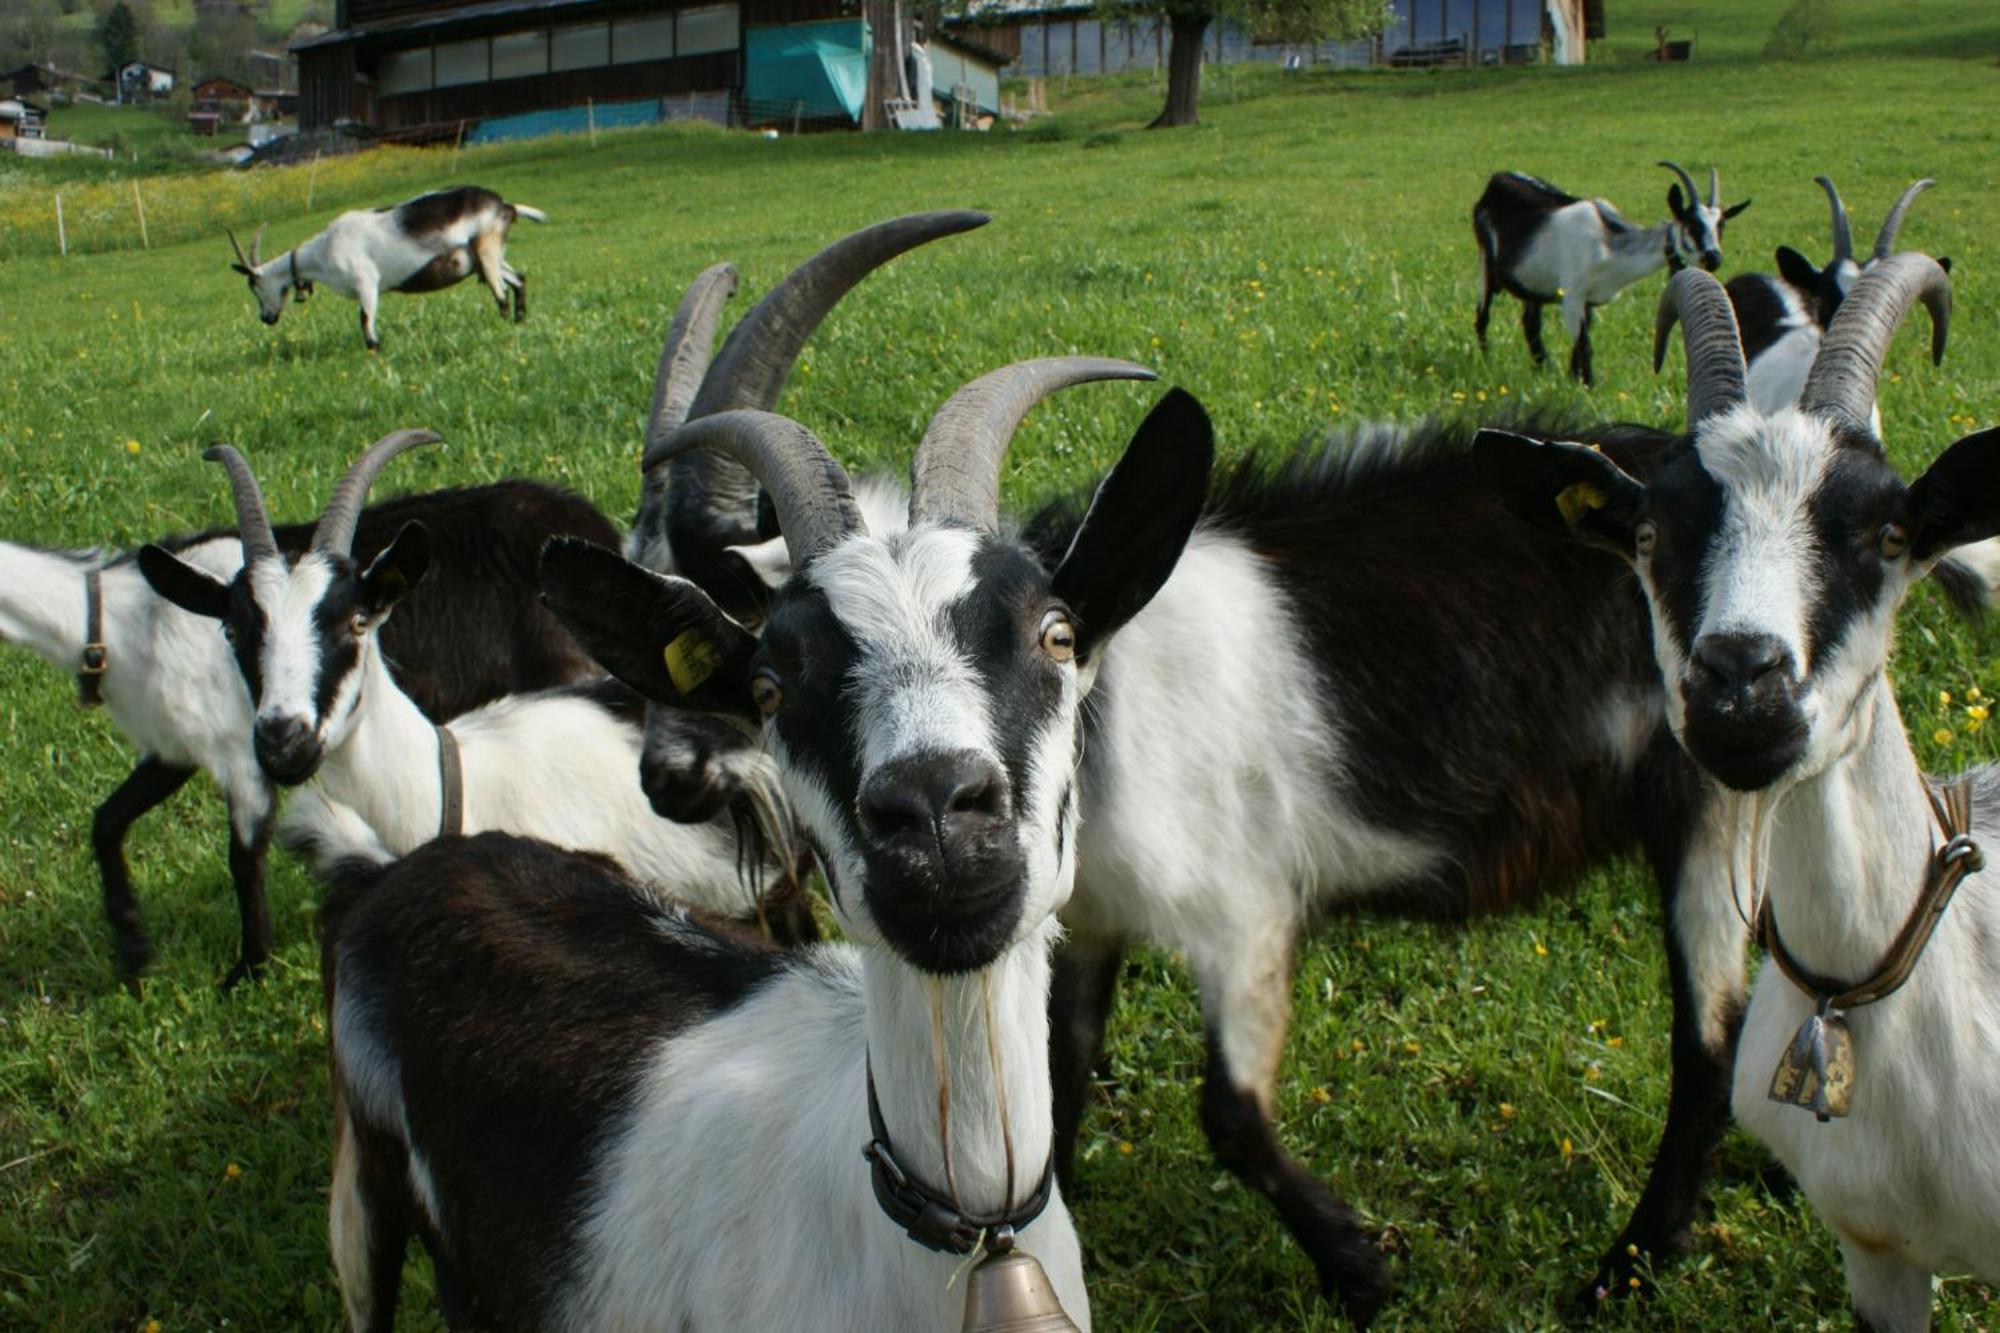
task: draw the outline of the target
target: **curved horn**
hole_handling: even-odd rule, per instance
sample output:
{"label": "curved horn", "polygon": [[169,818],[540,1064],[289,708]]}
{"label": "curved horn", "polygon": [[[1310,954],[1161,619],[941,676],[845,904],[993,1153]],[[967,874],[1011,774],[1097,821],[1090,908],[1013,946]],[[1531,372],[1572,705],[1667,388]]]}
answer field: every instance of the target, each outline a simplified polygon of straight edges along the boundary
{"label": "curved horn", "polygon": [[237,262],[245,268],[252,267],[232,229],[225,227],[225,233],[235,254]]}
{"label": "curved horn", "polygon": [[910,522],[962,523],[984,531],[996,531],[999,525],[998,492],[1000,473],[1008,443],[1023,418],[1038,402],[1060,389],[1095,380],[1156,380],[1156,374],[1143,366],[1119,360],[1082,357],[1053,357],[1018,362],[981,376],[958,390],[933,416],[913,459]]}
{"label": "curved horn", "polygon": [[1932,178],[1924,178],[1915,182],[1905,190],[1888,214],[1877,236],[1872,253],[1873,259],[1878,261],[1888,258],[1907,210],[1916,197],[1936,184]]}
{"label": "curved horn", "polygon": [[1708,204],[1711,208],[1720,209],[1719,182],[1719,170],[1712,165],[1709,170],[1709,181]]}
{"label": "curved horn", "polygon": [[246,567],[261,560],[282,558],[274,538],[270,518],[258,484],[244,457],[232,446],[221,444],[206,449],[202,456],[204,460],[221,464],[227,472],[237,515],[239,535]]}
{"label": "curved horn", "polygon": [[660,444],[659,454],[674,459],[694,451],[712,451],[746,470],[771,496],[794,568],[802,568],[813,558],[866,528],[846,472],[811,431],[784,416],[753,409],[738,409],[696,417]]}
{"label": "curved horn", "polygon": [[1663,292],[1656,314],[1654,365],[1656,374],[1662,365],[1669,336],[1676,322],[1683,324],[1688,371],[1687,428],[1691,434],[1702,422],[1743,402],[1746,396],[1745,360],[1734,310],[1721,283],[1706,271],[1687,269],[1676,273]]}
{"label": "curved horn", "polygon": [[311,549],[341,556],[350,556],[361,507],[372,482],[386,464],[397,455],[412,447],[440,442],[442,437],[428,430],[399,430],[380,439],[360,456],[336,484],[318,522]]}
{"label": "curved horn", "polygon": [[1932,360],[1941,361],[1948,333],[1951,302],[1949,277],[1936,261],[1919,253],[1902,252],[1874,262],[1864,271],[1834,317],[1800,392],[1799,408],[1835,416],[1866,428],[1875,399],[1877,379],[1890,342],[1912,306],[1921,298],[1932,317]]}
{"label": "curved horn", "polygon": [[1692,208],[1699,203],[1700,197],[1692,178],[1686,170],[1677,163],[1661,160],[1656,164],[1674,172],[1679,178],[1686,192],[1688,207]]}
{"label": "curved horn", "polygon": [[672,318],[659,362],[645,440],[649,450],[685,422],[691,404],[710,363],[716,329],[724,304],[737,290],[737,273],[732,264],[720,263],[702,272],[689,287]]}
{"label": "curved horn", "polygon": [[1845,207],[1832,181],[1825,174],[1813,178],[1828,196],[1830,206],[1834,248],[1831,266],[1852,258],[1852,245],[1851,224]]}
{"label": "curved horn", "polygon": [[250,249],[248,265],[254,269],[260,265],[261,240],[267,224],[260,224],[254,233]]}

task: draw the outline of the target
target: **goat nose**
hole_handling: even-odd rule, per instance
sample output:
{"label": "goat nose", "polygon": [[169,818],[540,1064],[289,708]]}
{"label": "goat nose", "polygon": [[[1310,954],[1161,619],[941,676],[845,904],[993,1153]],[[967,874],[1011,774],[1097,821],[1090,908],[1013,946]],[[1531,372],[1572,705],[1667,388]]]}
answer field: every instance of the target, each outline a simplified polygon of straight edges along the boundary
{"label": "goat nose", "polygon": [[1722,264],[1722,256],[1718,251],[1710,250],[1704,250],[1700,257],[1700,262],[1703,269],[1710,272],[1716,272]]}
{"label": "goat nose", "polygon": [[1768,635],[1737,633],[1703,635],[1693,647],[1694,671],[1703,684],[1729,695],[1757,693],[1788,682],[1789,655],[1779,639]]}
{"label": "goat nose", "polygon": [[316,736],[303,720],[290,716],[258,717],[253,732],[254,750],[260,766],[272,779],[289,785],[304,781],[318,767],[320,747]]}
{"label": "goat nose", "polygon": [[935,839],[942,849],[959,838],[1005,819],[1009,812],[1008,784],[1004,773],[992,759],[970,750],[902,758],[882,765],[864,781],[858,802],[863,829],[878,842]]}

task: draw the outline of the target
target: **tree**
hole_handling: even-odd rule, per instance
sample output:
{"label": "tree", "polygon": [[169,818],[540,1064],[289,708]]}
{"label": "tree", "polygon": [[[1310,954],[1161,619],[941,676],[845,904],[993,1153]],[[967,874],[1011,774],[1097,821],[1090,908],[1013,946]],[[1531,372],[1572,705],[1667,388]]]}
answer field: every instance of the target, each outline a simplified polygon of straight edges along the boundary
{"label": "tree", "polygon": [[125,0],[118,0],[102,17],[97,33],[98,41],[115,78],[118,70],[138,56],[139,30],[136,17]]}
{"label": "tree", "polygon": [[1258,40],[1289,43],[1314,43],[1330,40],[1351,40],[1379,33],[1391,16],[1386,0],[1099,0],[1098,14],[1105,21],[1128,21],[1150,16],[1168,25],[1169,39],[1167,100],[1151,128],[1196,124],[1204,37],[1218,19],[1234,21],[1250,31]]}

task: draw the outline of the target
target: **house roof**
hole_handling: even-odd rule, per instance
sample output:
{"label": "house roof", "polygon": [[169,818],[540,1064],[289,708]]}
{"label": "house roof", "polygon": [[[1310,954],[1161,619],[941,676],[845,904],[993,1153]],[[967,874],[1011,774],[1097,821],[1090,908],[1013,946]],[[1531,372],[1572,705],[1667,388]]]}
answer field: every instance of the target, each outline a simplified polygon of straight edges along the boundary
{"label": "house roof", "polygon": [[293,52],[350,42],[377,35],[402,32],[413,33],[456,26],[466,22],[521,14],[557,12],[600,4],[603,0],[483,0],[483,2],[460,6],[448,11],[411,14],[326,32],[295,44],[290,48]]}

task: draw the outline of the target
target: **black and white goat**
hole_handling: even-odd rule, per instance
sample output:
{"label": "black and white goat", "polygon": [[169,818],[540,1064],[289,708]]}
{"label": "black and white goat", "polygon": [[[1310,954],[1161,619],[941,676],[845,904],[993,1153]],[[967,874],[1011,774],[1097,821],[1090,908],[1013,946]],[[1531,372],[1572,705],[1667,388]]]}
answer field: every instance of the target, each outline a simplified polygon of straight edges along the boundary
{"label": "black and white goat", "polygon": [[[727,449],[768,487],[797,575],[773,594],[761,639],[740,627],[687,581],[658,577],[588,544],[556,543],[543,564],[551,601],[588,631],[594,651],[658,686],[665,701],[728,713],[760,730],[827,876],[848,943],[777,955],[649,899],[599,861],[497,836],[437,841],[383,872],[350,865],[328,907],[325,956],[338,1119],[330,1235],[349,1315],[358,1330],[389,1329],[409,1232],[427,1241],[451,1320],[563,1328],[934,1329],[958,1326],[966,1301],[953,1276],[977,1240],[1036,1254],[1070,1318],[1089,1327],[1078,1240],[1051,1174],[1046,992],[1055,919],[1074,877],[1080,709],[1098,653],[1171,571],[1206,484],[1208,433],[1198,404],[1176,391],[1155,408],[1104,485],[1068,557],[1048,574],[1035,554],[997,533],[998,463],[1013,425],[1036,397],[1067,382],[1140,373],[1118,362],[1003,370],[942,411],[918,456],[908,532],[886,540],[868,534],[841,468],[803,427],[762,412],[732,411],[692,421],[669,446]],[[663,650],[677,643],[710,665],[698,680],[661,671]]]}
{"label": "black and white goat", "polygon": [[1868,422],[1888,341],[1915,301],[1926,302],[1940,340],[1950,311],[1948,278],[1932,259],[1904,252],[1872,263],[1829,326],[1796,404],[1766,414],[1750,402],[1738,330],[1725,292],[1704,273],[1677,276],[1661,304],[1660,335],[1683,323],[1689,360],[1688,438],[1643,482],[1591,449],[1500,436],[1481,441],[1482,463],[1524,517],[1621,555],[1646,593],[1671,727],[1706,778],[1735,875],[1702,887],[1710,899],[1744,888],[1770,948],[1742,1027],[1732,1102],[1737,1119],[1777,1155],[1839,1239],[1855,1314],[1863,1330],[1910,1333],[1930,1327],[1931,1274],[1957,1271],[2000,1282],[2000,954],[2000,901],[1975,844],[2000,818],[2000,770],[1979,768],[1945,796],[1919,770],[1886,672],[1898,605],[1929,564],[1954,547],[2000,534],[2000,431],[1986,430],[1953,443],[1914,484],[1900,480]]}
{"label": "black and white goat", "polygon": [[507,203],[495,191],[467,186],[418,196],[388,209],[344,211],[319,233],[267,262],[259,257],[263,227],[258,228],[247,256],[232,234],[233,270],[246,276],[264,324],[276,325],[290,292],[302,301],[320,283],[358,302],[363,339],[368,350],[380,350],[375,316],[382,290],[421,293],[449,287],[477,272],[505,315],[510,307],[517,323],[525,317],[525,277],[505,262],[506,237],[517,216],[545,223],[545,213],[525,205]]}
{"label": "black and white goat", "polygon": [[[134,978],[151,956],[123,848],[132,824],[182,788],[198,769],[210,774],[228,804],[231,832],[229,863],[241,916],[241,950],[225,984],[240,980],[265,962],[271,945],[264,893],[265,854],[275,793],[251,751],[251,702],[213,625],[183,612],[151,591],[133,553],[46,549],[0,542],[0,639],[21,645],[77,678],[82,701],[102,706],[143,756],[133,771],[96,811],[91,834],[121,972]],[[443,719],[510,692],[548,687],[594,674],[595,666],[539,604],[530,580],[541,545],[558,534],[614,543],[616,529],[581,497],[534,483],[515,481],[395,499],[362,511],[355,529],[355,551],[371,560],[407,522],[422,521],[442,552],[440,574],[414,594],[384,635],[383,651],[399,684],[431,718]],[[223,580],[234,577],[242,561],[236,533],[208,532],[161,542],[181,559]],[[273,540],[290,555],[308,550],[315,528],[308,524],[274,527]]]}
{"label": "black and white goat", "polygon": [[1707,202],[1703,202],[1690,175],[1675,163],[1660,162],[1681,178],[1668,192],[1669,220],[1645,229],[1625,219],[1606,199],[1579,199],[1538,178],[1512,171],[1493,174],[1471,215],[1481,260],[1481,292],[1475,325],[1478,342],[1484,352],[1491,304],[1501,289],[1523,301],[1522,329],[1535,362],[1547,361],[1540,330],[1543,305],[1561,301],[1564,324],[1572,340],[1571,373],[1587,384],[1594,384],[1589,333],[1593,309],[1614,299],[1624,288],[1664,266],[1677,270],[1695,264],[1712,271],[1722,263],[1721,240],[1725,223],[1750,206],[1750,199],[1724,209],[1720,202],[1718,173],[1711,166]]}
{"label": "black and white goat", "polygon": [[[1780,245],[1775,254],[1779,275],[1739,274],[1725,285],[1738,322],[1747,365],[1746,388],[1750,405],[1767,415],[1796,403],[1820,346],[1823,333],[1863,271],[1890,256],[1899,229],[1913,199],[1936,183],[1927,177],[1912,184],[1891,209],[1865,262],[1854,258],[1850,220],[1833,182],[1824,175],[1814,178],[1829,197],[1834,254],[1822,270],[1793,248]],[[1880,436],[1879,408],[1870,403],[1870,429]],[[1940,264],[1949,272],[1948,259]]]}
{"label": "black and white goat", "polygon": [[391,677],[377,634],[404,596],[421,583],[431,564],[430,533],[420,521],[408,524],[364,567],[351,554],[356,514],[375,476],[398,452],[439,439],[426,431],[399,431],[373,445],[337,483],[308,552],[290,560],[277,548],[256,480],[239,453],[225,445],[207,453],[229,473],[241,531],[243,565],[227,582],[155,546],[142,549],[139,564],[157,592],[187,612],[221,620],[254,709],[253,748],[265,776],[290,787],[318,777],[317,789],[293,801],[281,821],[284,840],[307,845],[352,840],[333,826],[357,817],[390,854],[404,854],[443,832],[508,831],[610,856],[632,875],[716,912],[754,916],[761,874],[744,875],[732,799],[745,799],[778,845],[757,852],[775,862],[784,919],[774,925],[787,941],[813,934],[810,911],[799,889],[768,762],[732,729],[683,712],[677,717],[684,743],[714,749],[707,790],[683,801],[671,821],[657,816],[640,784],[642,701],[610,680],[502,697],[441,724],[433,722]]}

